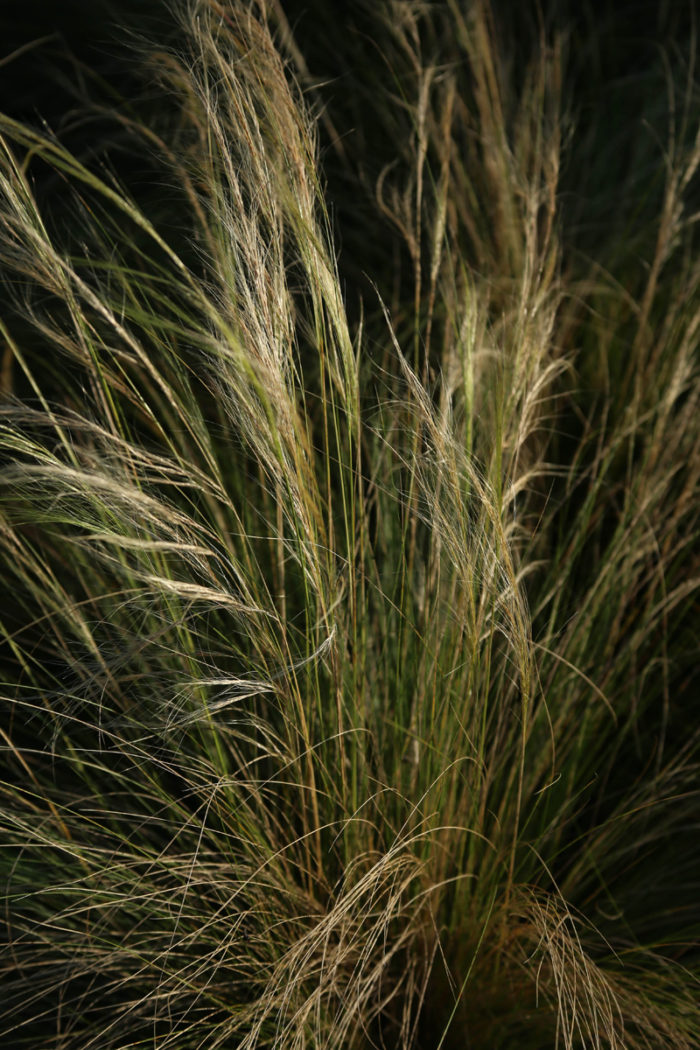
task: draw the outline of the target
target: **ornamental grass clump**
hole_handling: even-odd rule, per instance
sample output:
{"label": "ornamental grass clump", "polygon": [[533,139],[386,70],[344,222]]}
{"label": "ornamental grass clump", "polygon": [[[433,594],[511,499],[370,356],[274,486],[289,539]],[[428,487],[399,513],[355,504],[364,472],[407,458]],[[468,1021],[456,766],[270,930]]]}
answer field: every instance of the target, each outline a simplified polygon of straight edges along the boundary
{"label": "ornamental grass clump", "polygon": [[[610,122],[622,153],[635,143],[634,170],[602,171],[593,118],[578,136],[567,37],[541,28],[518,42],[481,0],[426,5],[387,0],[369,14],[376,39],[343,91],[310,75],[301,37],[278,3],[180,2],[172,42],[140,59],[155,93],[144,100],[95,97],[81,120],[94,120],[106,139],[80,151],[50,128],[0,117],[0,265],[3,277],[0,520],[5,597],[0,615],[2,683],[2,1046],[74,1050],[303,1048],[692,1050],[700,1040],[700,864],[697,699],[700,270],[694,241],[700,114],[692,57],[648,73],[649,98],[664,84],[668,105],[652,115],[665,139]],[[148,166],[149,178],[122,179],[110,148],[125,145]],[[320,11],[316,32],[338,38],[331,13]]]}

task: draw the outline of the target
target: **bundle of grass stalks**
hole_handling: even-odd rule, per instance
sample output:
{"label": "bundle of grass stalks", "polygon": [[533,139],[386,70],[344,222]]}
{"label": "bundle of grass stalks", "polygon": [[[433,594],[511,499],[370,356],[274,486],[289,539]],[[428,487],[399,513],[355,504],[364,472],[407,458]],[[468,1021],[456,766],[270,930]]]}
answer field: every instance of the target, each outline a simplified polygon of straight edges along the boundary
{"label": "bundle of grass stalks", "polygon": [[[145,60],[151,95],[121,100],[96,83],[93,106],[60,132],[0,116],[0,256],[3,280],[0,511],[4,596],[0,618],[2,693],[2,1047],[65,1050],[259,1050],[693,1048],[700,1044],[700,864],[697,691],[700,268],[693,233],[700,112],[691,48],[616,84],[605,113],[577,109],[572,87],[590,62],[547,24],[512,27],[482,0],[387,0],[362,10],[363,32],[353,37],[327,7],[311,30],[344,47],[333,82],[316,76],[289,7],[238,0],[179,3],[172,44]],[[114,147],[148,159],[131,185],[117,173]],[[637,105],[648,127],[625,117]]]}

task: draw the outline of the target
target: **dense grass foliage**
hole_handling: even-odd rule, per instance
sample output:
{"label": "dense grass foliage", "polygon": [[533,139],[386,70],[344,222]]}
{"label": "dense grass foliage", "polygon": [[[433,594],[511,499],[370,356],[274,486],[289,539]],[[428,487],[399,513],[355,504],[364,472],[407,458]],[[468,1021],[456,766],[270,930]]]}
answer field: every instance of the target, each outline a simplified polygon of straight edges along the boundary
{"label": "dense grass foliage", "polygon": [[482,0],[360,5],[346,24],[323,5],[306,22],[290,4],[189,0],[161,49],[135,41],[131,96],[76,66],[77,107],[58,128],[0,115],[0,262],[3,277],[0,513],[4,598],[0,612],[3,944],[0,1019],[3,1047],[63,1050],[542,1049],[693,1050],[700,1042],[700,817],[697,676],[700,272],[695,234],[700,111],[692,37],[655,51],[645,72],[610,79],[606,109],[593,107],[585,75],[605,64],[607,50],[521,12],[513,25]]}

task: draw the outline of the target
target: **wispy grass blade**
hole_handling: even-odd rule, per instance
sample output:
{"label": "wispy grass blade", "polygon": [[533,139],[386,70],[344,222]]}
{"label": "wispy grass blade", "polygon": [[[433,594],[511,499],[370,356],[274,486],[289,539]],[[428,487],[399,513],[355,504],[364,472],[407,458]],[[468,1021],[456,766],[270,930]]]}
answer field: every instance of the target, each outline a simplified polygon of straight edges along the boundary
{"label": "wispy grass blade", "polygon": [[[0,115],[0,262],[6,299],[0,416],[0,538],[6,598],[0,611],[3,942],[0,1031],[7,1047],[101,1048],[430,1048],[694,1049],[700,1037],[697,671],[700,291],[694,214],[700,122],[692,50],[682,74],[669,70],[662,187],[652,158],[632,180],[643,230],[633,237],[625,207],[597,245],[587,233],[569,159],[581,150],[566,76],[577,64],[565,34],[529,25],[527,56],[493,4],[386,2],[370,13],[377,48],[366,70],[375,98],[357,133],[349,131],[365,89],[348,58],[346,95],[318,80],[285,5],[195,0],[176,5],[176,44],[153,49],[146,65],[170,111],[140,118],[138,100],[93,111],[149,154],[167,204],[52,133]],[[356,196],[356,222],[333,196],[336,179]],[[581,187],[603,177],[592,154],[580,166]],[[319,8],[319,25],[332,41],[339,30]]]}

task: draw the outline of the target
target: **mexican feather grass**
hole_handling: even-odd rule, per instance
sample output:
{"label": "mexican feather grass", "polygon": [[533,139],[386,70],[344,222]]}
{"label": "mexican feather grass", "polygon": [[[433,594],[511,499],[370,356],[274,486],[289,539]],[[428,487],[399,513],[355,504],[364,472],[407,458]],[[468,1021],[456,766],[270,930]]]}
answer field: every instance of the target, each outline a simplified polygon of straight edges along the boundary
{"label": "mexican feather grass", "polygon": [[[0,255],[4,285],[0,519],[5,596],[2,611],[2,1046],[63,1050],[317,1048],[608,1048],[692,1050],[700,1042],[700,869],[697,666],[700,272],[692,238],[700,111],[692,63],[665,73],[665,140],[650,135],[625,202],[586,240],[585,196],[563,191],[584,167],[593,186],[606,159],[586,152],[567,101],[567,37],[535,33],[527,62],[517,61],[484,3],[378,4],[372,69],[377,168],[348,132],[354,101],[314,83],[280,6],[195,0],[179,6],[177,40],[148,60],[165,103],[147,119],[121,101],[99,115],[153,164],[160,193],[138,196],[94,150],[80,153],[51,131],[0,117]],[[356,225],[333,217],[324,170],[355,192]],[[365,271],[361,311],[349,297],[353,267]]]}

